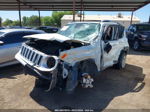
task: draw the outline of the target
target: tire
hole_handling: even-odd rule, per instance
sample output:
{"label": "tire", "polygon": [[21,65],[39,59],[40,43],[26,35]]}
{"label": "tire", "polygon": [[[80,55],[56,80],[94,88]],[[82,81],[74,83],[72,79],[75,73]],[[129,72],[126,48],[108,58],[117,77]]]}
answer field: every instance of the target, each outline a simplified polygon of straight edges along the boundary
{"label": "tire", "polygon": [[115,66],[116,69],[121,69],[125,68],[126,62],[126,58],[127,54],[124,52],[122,52],[119,57],[118,62]]}
{"label": "tire", "polygon": [[70,70],[66,81],[66,86],[65,90],[66,88],[66,93],[69,94],[73,94],[76,88],[78,83],[77,84],[73,84],[73,80],[72,73]]}
{"label": "tire", "polygon": [[138,50],[140,50],[140,44],[138,40],[135,40],[133,44],[133,49],[137,51]]}
{"label": "tire", "polygon": [[42,87],[43,89],[43,87],[46,88],[49,86],[50,83],[51,82],[45,79],[39,78],[35,80],[35,87],[40,88]]}

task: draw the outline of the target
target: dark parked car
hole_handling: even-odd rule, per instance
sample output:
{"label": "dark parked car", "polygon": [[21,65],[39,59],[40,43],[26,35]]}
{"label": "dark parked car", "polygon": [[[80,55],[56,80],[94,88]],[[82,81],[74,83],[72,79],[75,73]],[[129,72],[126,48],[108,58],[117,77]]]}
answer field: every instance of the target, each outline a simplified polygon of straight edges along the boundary
{"label": "dark parked car", "polygon": [[6,29],[33,29],[31,27],[27,27],[23,26],[22,27],[20,26],[10,26]]}
{"label": "dark parked car", "polygon": [[129,44],[134,50],[147,49],[149,49],[150,51],[150,23],[142,23],[144,24],[140,23],[142,24],[134,24],[130,26],[129,27],[127,31],[127,36]]}
{"label": "dark parked car", "polygon": [[1,30],[6,28],[0,27],[0,31]]}
{"label": "dark parked car", "polygon": [[33,28],[37,30],[42,30],[46,32],[47,33],[55,33],[60,29],[48,26],[39,26],[41,27]]}

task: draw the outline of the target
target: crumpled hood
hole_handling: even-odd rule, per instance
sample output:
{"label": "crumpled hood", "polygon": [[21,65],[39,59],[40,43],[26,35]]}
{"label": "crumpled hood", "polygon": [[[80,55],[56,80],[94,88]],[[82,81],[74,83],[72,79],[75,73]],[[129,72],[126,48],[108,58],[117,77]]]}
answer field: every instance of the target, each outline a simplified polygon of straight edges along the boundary
{"label": "crumpled hood", "polygon": [[69,38],[65,36],[61,35],[57,33],[52,33],[54,34],[40,34],[30,35],[24,36],[24,38],[31,39],[31,38],[43,40],[54,41],[56,41],[61,42],[61,43],[66,41],[67,42],[71,42],[84,43],[89,43],[87,42],[82,41]]}

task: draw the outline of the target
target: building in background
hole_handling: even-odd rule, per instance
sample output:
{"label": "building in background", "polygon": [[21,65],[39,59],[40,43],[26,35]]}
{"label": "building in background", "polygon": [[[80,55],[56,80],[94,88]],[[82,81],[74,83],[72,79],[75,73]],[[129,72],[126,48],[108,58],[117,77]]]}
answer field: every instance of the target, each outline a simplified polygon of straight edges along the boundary
{"label": "building in background", "polygon": [[[106,15],[84,15],[84,21],[93,21],[108,20],[115,21],[121,24],[126,28],[130,25],[131,17],[131,16],[124,15],[120,14],[116,15],[112,15],[114,16]],[[72,22],[73,18],[73,16],[71,15],[64,15],[61,19],[61,26],[63,26],[70,22]],[[132,23],[133,24],[140,23],[140,19],[137,17],[133,16]],[[80,15],[76,15],[75,17],[76,21],[80,21]]]}

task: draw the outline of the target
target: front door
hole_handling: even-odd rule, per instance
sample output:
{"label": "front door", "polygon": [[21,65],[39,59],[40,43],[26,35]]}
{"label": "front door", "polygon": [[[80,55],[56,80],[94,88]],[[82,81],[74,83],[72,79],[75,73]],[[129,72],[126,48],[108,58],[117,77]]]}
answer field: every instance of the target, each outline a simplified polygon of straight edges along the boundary
{"label": "front door", "polygon": [[18,52],[21,45],[20,38],[18,37],[20,37],[19,33],[11,33],[7,34],[3,37],[1,39],[2,42],[3,40],[4,44],[0,46],[0,63],[3,63],[15,60],[15,54]]}
{"label": "front door", "polygon": [[4,44],[0,46],[0,63],[1,63],[12,61],[16,59],[14,58],[16,53],[19,51],[19,46],[22,44],[20,43],[6,44],[4,42]]}
{"label": "front door", "polygon": [[105,29],[102,39],[102,43],[103,49],[102,47],[103,53],[103,68],[106,68],[113,65],[114,63],[118,61],[118,57],[119,53],[118,54],[119,48],[118,49],[119,45],[119,41],[117,40],[117,36],[119,31],[117,30],[119,30],[117,26],[118,25],[109,25],[105,27]]}

